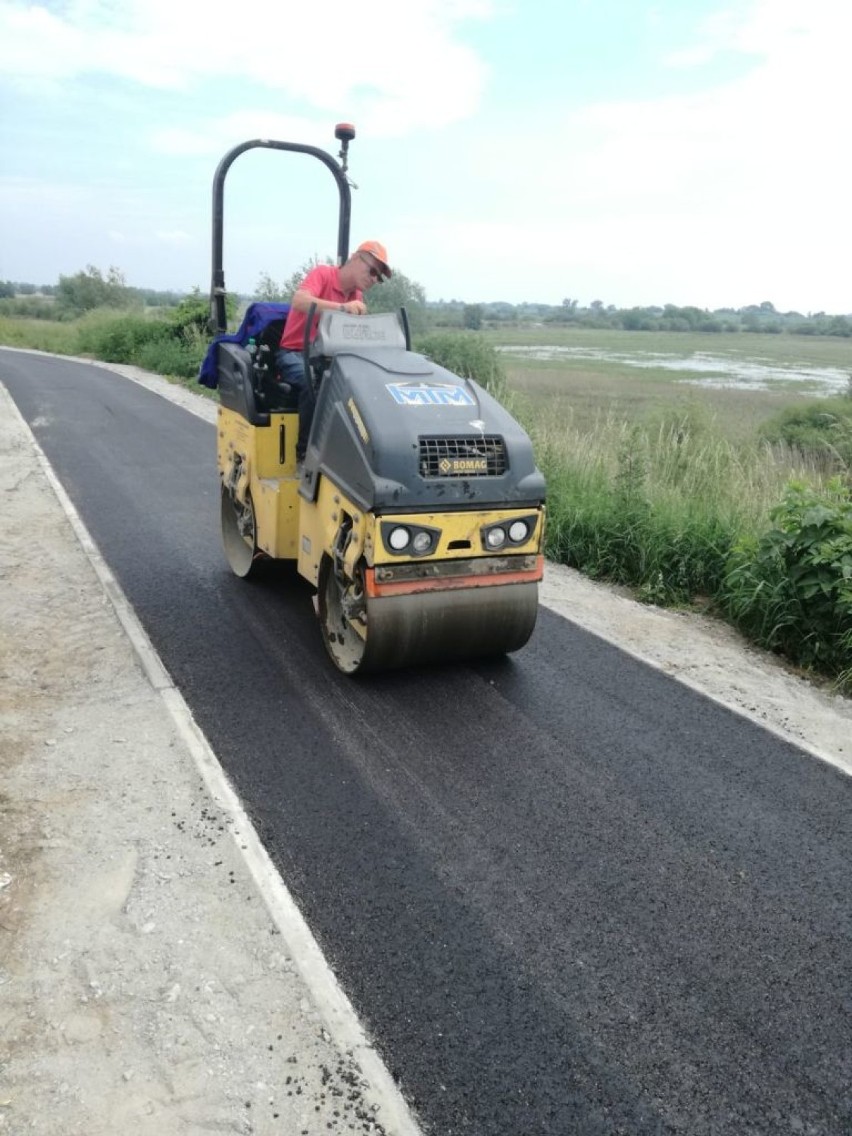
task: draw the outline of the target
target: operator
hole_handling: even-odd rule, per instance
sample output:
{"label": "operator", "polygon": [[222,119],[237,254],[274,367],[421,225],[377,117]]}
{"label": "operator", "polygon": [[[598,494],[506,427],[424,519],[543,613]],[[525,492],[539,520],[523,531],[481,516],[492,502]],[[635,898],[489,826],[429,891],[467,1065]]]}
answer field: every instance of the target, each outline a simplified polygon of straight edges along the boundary
{"label": "operator", "polygon": [[310,336],[311,343],[316,335],[320,312],[336,309],[354,316],[368,312],[362,296],[374,283],[392,276],[385,247],[379,241],[369,240],[362,243],[342,266],[318,265],[309,272],[293,295],[275,361],[276,370],[282,381],[290,384],[298,393],[299,431],[296,449],[297,463],[304,461],[315,405],[313,385],[305,370],[303,354],[305,330],[310,306],[316,304],[317,314]]}

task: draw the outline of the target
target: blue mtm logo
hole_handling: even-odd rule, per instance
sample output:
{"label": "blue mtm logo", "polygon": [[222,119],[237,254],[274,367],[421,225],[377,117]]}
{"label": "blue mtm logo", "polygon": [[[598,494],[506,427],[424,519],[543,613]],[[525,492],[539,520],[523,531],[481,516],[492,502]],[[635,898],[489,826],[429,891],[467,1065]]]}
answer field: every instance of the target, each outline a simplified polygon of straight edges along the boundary
{"label": "blue mtm logo", "polygon": [[398,383],[385,385],[397,404],[415,406],[474,406],[475,402],[471,395],[461,386],[447,385],[431,385],[424,383]]}

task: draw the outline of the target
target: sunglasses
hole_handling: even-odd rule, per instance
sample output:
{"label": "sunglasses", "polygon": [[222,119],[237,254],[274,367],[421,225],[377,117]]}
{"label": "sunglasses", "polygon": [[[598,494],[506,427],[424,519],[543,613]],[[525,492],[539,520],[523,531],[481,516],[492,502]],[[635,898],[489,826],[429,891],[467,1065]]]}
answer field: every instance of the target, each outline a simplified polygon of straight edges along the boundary
{"label": "sunglasses", "polygon": [[358,253],[359,257],[367,266],[369,270],[369,275],[375,280],[380,280],[383,275],[381,271],[373,266],[364,254]]}

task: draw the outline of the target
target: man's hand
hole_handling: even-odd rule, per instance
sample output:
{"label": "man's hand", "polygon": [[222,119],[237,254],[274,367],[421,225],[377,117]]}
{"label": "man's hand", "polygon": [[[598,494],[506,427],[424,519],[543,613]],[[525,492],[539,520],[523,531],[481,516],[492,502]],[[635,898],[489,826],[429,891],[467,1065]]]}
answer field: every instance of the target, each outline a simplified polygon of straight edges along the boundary
{"label": "man's hand", "polygon": [[365,315],[367,312],[367,307],[362,301],[356,300],[352,300],[341,305],[343,311],[351,315]]}

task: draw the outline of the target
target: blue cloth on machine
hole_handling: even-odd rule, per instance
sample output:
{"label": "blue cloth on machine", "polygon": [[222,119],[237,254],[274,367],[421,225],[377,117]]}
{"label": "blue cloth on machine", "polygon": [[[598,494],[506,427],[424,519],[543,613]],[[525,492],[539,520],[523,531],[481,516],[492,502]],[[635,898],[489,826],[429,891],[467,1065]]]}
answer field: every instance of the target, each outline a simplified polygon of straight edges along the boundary
{"label": "blue cloth on machine", "polygon": [[[274,302],[254,302],[248,306],[238,330],[234,333],[224,333],[216,336],[209,345],[199,371],[197,382],[211,389],[216,389],[218,385],[217,348],[219,343],[235,343],[245,347],[253,337],[259,345],[267,328],[276,321],[281,321],[282,328],[291,304]],[[278,344],[270,344],[274,356]]]}

